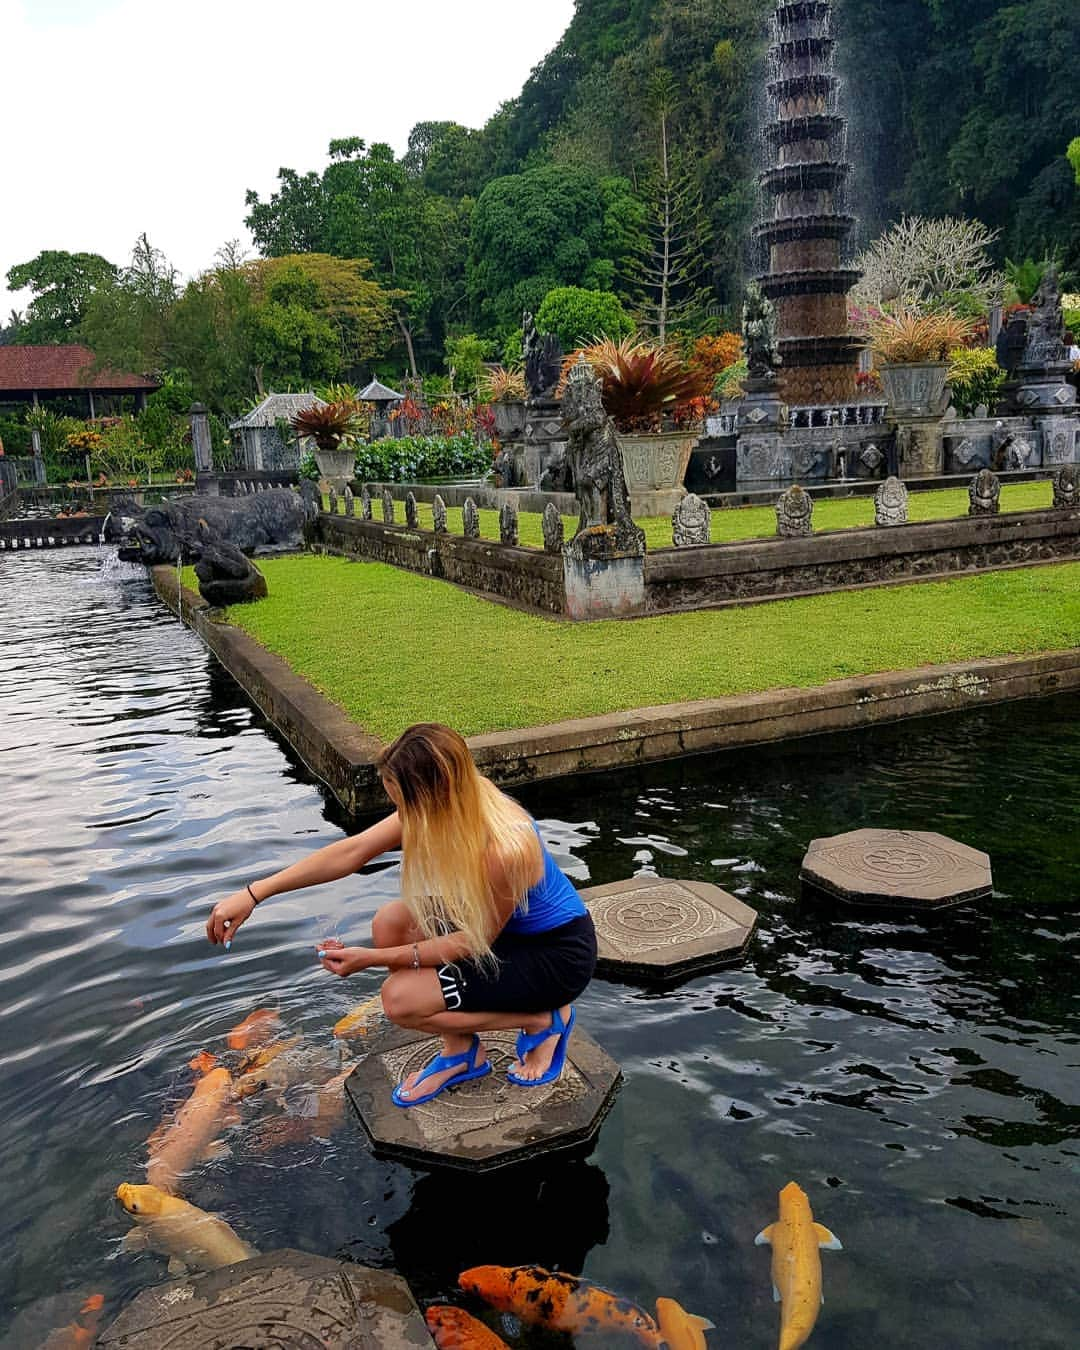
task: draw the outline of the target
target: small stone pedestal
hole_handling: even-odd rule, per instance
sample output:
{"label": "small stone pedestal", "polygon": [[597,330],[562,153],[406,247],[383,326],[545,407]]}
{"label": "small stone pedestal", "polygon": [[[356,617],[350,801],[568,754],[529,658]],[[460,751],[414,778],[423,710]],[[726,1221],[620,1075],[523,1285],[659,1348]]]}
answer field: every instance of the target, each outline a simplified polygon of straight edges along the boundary
{"label": "small stone pedestal", "polygon": [[506,1072],[515,1062],[516,1032],[484,1033],[482,1038],[493,1073],[444,1093],[429,1103],[402,1110],[391,1101],[391,1091],[410,1073],[421,1068],[440,1051],[440,1042],[424,1033],[391,1028],[377,1037],[363,1060],[346,1081],[345,1088],[376,1154],[426,1169],[452,1169],[481,1172],[525,1161],[549,1152],[582,1146],[592,1141],[612,1103],[621,1077],[619,1067],[578,1025],[571,1037],[567,1062],[559,1081],[540,1088],[521,1088],[507,1081]]}
{"label": "small stone pedestal", "polygon": [[643,535],[639,547],[636,543],[630,548],[620,548],[615,526],[594,526],[577,534],[563,549],[566,613],[571,619],[584,620],[629,617],[643,613],[645,607],[644,550]]}
{"label": "small stone pedestal", "polygon": [[735,897],[708,883],[651,877],[636,878],[580,891],[596,925],[599,952],[598,973],[612,978],[666,985],[743,959],[758,919],[755,911]]}
{"label": "small stone pedestal", "polygon": [[812,841],[803,861],[800,876],[805,888],[854,904],[939,909],[992,894],[991,861],[986,854],[938,833],[874,829],[862,829]]}
{"label": "small stone pedestal", "polygon": [[942,475],[944,471],[944,439],[942,418],[935,416],[928,418],[905,418],[898,421],[897,438],[900,474],[900,478],[911,479]]}
{"label": "small stone pedestal", "polygon": [[404,1350],[432,1346],[428,1330],[406,1283],[395,1274],[285,1249],[186,1280],[175,1281],[142,1291],[95,1343],[100,1346],[139,1350],[232,1350],[238,1347],[320,1347],[329,1350]]}

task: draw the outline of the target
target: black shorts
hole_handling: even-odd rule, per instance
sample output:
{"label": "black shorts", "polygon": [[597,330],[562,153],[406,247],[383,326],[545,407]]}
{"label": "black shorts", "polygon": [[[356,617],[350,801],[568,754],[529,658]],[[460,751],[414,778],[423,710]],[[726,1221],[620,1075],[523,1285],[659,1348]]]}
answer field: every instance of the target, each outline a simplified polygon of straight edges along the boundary
{"label": "black shorts", "polygon": [[597,944],[591,915],[582,915],[552,930],[531,934],[501,934],[492,946],[496,965],[482,965],[469,959],[439,967],[437,971],[447,1011],[543,1013],[575,1001],[589,984],[596,966]]}

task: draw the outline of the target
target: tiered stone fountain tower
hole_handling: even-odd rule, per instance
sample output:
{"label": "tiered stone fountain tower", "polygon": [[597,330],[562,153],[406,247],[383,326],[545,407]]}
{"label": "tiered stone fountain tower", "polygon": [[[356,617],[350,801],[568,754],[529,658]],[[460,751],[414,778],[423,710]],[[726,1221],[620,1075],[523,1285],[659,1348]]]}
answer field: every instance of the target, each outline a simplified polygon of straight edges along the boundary
{"label": "tiered stone fountain tower", "polygon": [[839,407],[856,401],[856,357],[863,343],[848,333],[847,295],[860,273],[842,265],[842,246],[856,221],[838,209],[838,195],[852,167],[845,159],[846,119],[838,113],[839,81],[834,72],[834,40],[831,34],[832,5],[826,0],[796,0],[776,5],[770,60],[773,76],[767,87],[773,116],[765,128],[769,168],[760,176],[765,209],[755,234],[769,250],[769,271],[760,280],[763,291],[775,303],[781,357],[780,394],[789,407]]}

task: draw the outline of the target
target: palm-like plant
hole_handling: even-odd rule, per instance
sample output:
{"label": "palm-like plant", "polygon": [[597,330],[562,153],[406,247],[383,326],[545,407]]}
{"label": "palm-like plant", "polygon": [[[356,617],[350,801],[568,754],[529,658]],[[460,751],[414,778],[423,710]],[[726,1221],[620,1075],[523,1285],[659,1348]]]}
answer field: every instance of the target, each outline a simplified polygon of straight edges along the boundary
{"label": "palm-like plant", "polygon": [[875,357],[888,364],[937,362],[947,360],[952,351],[970,344],[975,332],[975,323],[948,310],[922,314],[900,309],[895,313],[885,313],[871,320],[868,328]]}
{"label": "palm-like plant", "polygon": [[339,448],[343,440],[357,432],[361,410],[354,401],[343,401],[319,406],[312,406],[294,415],[291,421],[292,428],[300,437],[311,437],[320,450],[331,452]]}
{"label": "palm-like plant", "polygon": [[[712,381],[707,372],[691,365],[673,347],[653,345],[636,336],[619,340],[603,339],[584,349],[584,356],[601,380],[603,405],[620,430],[628,432],[658,430],[664,417],[671,415],[709,394]],[[579,355],[574,352],[564,370],[564,377]]]}
{"label": "palm-like plant", "polygon": [[527,392],[523,367],[505,367],[500,365],[487,370],[481,377],[480,385],[482,391],[491,402],[524,402]]}

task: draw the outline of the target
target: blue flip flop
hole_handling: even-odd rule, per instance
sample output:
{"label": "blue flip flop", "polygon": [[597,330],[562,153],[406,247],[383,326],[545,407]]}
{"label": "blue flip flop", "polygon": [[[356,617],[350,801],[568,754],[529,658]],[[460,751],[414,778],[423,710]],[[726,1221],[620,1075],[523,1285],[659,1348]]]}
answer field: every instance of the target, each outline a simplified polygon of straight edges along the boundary
{"label": "blue flip flop", "polygon": [[478,1066],[475,1062],[480,1045],[479,1037],[475,1035],[468,1051],[452,1056],[438,1055],[431,1060],[418,1077],[414,1088],[427,1079],[441,1072],[462,1065],[466,1066],[466,1071],[456,1075],[428,1094],[415,1098],[401,1097],[402,1084],[392,1091],[392,1101],[400,1108],[406,1109],[432,1100],[446,1091],[464,1083],[484,1077],[492,1071],[489,1060]]}
{"label": "blue flip flop", "polygon": [[513,1084],[524,1087],[537,1087],[546,1085],[558,1079],[565,1065],[569,1039],[576,1021],[576,1012],[572,1006],[565,1025],[558,1009],[553,1010],[551,1026],[545,1031],[533,1034],[520,1032],[516,1044],[517,1061],[524,1063],[524,1056],[553,1036],[559,1036],[559,1041],[548,1070],[537,1079],[526,1079],[519,1076],[512,1070],[508,1071],[507,1078]]}

